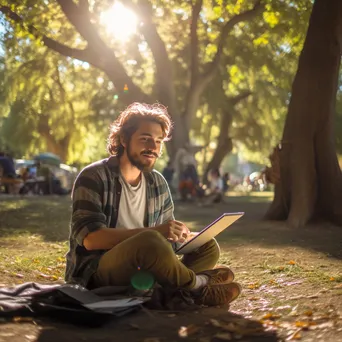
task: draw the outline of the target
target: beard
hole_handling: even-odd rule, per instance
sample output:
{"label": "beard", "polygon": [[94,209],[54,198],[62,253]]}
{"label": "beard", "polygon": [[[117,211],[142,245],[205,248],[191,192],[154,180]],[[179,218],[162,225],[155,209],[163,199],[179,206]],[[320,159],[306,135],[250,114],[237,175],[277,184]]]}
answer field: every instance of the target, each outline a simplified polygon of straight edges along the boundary
{"label": "beard", "polygon": [[[156,160],[159,156],[154,152],[146,150],[139,153],[135,153],[131,151],[131,147],[129,142],[127,145],[127,155],[128,159],[132,165],[138,169],[143,172],[150,172],[152,171],[155,164]],[[146,155],[156,157],[153,159],[148,159],[143,156]]]}

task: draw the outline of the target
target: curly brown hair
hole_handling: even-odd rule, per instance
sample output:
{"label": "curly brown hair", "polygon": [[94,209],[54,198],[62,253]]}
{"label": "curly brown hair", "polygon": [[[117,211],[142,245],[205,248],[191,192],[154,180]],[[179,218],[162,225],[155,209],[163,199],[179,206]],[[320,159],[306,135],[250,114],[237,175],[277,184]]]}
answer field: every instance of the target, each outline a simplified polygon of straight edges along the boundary
{"label": "curly brown hair", "polygon": [[110,128],[110,133],[107,142],[107,152],[111,155],[120,157],[123,153],[124,149],[120,141],[121,135],[125,141],[129,141],[130,137],[137,131],[142,120],[146,120],[155,122],[161,125],[164,137],[164,141],[170,140],[170,135],[172,128],[172,122],[165,106],[158,103],[152,104],[141,103],[135,102],[127,107],[111,125]]}

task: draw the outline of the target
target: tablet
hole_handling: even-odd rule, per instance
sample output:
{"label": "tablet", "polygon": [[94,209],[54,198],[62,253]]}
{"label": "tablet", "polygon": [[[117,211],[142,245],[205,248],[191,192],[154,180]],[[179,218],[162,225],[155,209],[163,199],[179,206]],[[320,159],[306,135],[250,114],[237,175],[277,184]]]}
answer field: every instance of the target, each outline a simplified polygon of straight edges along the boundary
{"label": "tablet", "polygon": [[190,240],[182,245],[176,250],[176,254],[186,254],[198,248],[209,241],[217,235],[227,228],[244,215],[244,212],[238,212],[234,213],[225,213],[223,214],[213,222],[206,227]]}

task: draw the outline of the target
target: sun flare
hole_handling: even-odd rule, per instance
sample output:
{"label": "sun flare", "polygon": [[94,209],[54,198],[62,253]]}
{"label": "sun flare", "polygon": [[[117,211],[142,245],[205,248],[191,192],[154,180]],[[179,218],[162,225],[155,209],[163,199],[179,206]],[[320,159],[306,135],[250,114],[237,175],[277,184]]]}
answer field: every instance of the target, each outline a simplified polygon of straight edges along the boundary
{"label": "sun flare", "polygon": [[136,30],[138,22],[137,16],[132,11],[127,8],[120,2],[116,1],[112,7],[106,11],[101,14],[100,19],[101,22],[105,27],[109,34],[113,35],[117,40],[124,42],[128,40],[130,36],[134,34]]}

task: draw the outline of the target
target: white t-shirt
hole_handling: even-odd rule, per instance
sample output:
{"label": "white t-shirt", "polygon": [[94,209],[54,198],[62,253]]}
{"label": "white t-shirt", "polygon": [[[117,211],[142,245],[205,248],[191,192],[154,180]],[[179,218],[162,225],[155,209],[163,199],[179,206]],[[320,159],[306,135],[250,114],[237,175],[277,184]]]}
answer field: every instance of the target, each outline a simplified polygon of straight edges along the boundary
{"label": "white t-shirt", "polygon": [[146,198],[146,181],[145,176],[141,173],[141,180],[137,186],[131,186],[121,175],[119,178],[122,188],[119,207],[118,218],[116,226],[118,228],[124,228],[129,229],[140,228],[144,227],[145,218],[147,213],[146,206],[147,201]]}
{"label": "white t-shirt", "polygon": [[210,182],[210,187],[211,191],[218,192],[223,192],[224,188],[224,183],[222,178],[220,176],[219,178],[213,179]]}

